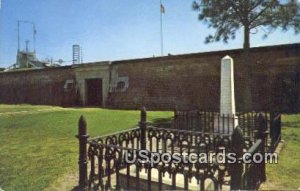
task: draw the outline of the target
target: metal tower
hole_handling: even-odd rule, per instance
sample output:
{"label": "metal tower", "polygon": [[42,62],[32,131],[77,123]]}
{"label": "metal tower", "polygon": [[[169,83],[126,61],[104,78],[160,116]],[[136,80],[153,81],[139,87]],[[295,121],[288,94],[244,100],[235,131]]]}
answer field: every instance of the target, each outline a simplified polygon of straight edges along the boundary
{"label": "metal tower", "polygon": [[82,57],[81,59],[82,53],[82,51],[80,45],[75,44],[74,46],[73,44],[73,64],[78,64],[82,63]]}

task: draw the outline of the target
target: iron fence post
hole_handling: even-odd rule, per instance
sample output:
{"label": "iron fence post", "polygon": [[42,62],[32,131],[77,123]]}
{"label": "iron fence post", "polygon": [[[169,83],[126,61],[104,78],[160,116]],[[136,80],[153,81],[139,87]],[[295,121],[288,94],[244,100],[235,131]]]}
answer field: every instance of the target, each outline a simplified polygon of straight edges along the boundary
{"label": "iron fence post", "polygon": [[277,122],[278,130],[278,134],[277,138],[278,136],[278,141],[282,140],[281,139],[281,126],[282,128],[281,119],[281,113],[277,112],[278,118]]}
{"label": "iron fence post", "polygon": [[259,166],[260,166],[259,173],[260,179],[263,183],[266,179],[266,174],[265,157],[266,144],[267,128],[267,123],[266,116],[264,116],[260,113],[258,117],[258,122],[259,130],[258,128],[257,138],[262,140],[262,143],[259,150],[260,150],[260,152],[263,156],[263,160]]}
{"label": "iron fence post", "polygon": [[262,139],[263,144],[264,146],[264,150],[266,150],[267,146],[266,138],[268,133],[267,116],[262,114],[263,113],[259,113],[258,118],[258,128],[257,132],[255,136],[258,139]]}
{"label": "iron fence post", "polygon": [[174,115],[173,124],[173,128],[177,129],[179,125],[177,123],[178,119],[177,121],[178,115],[178,111],[177,104],[174,109]]}
{"label": "iron fence post", "polygon": [[143,107],[140,114],[140,129],[141,137],[140,135],[141,150],[145,150],[146,148],[146,124],[147,120],[146,117],[147,119],[146,109],[147,108]]}
{"label": "iron fence post", "polygon": [[79,168],[79,186],[81,190],[87,191],[88,190],[88,186],[87,167],[87,140],[89,136],[87,133],[87,124],[85,119],[82,115],[79,120],[78,127],[78,135],[76,136],[79,140],[79,162],[78,160]]}
{"label": "iron fence post", "polygon": [[178,115],[178,109],[177,104],[174,109],[174,118],[176,119]]}
{"label": "iron fence post", "polygon": [[270,132],[271,138],[271,151],[274,152],[278,144],[281,139],[281,113],[277,112],[272,112],[271,116],[272,116],[270,120],[271,121],[270,124],[272,125],[271,128],[271,134]]}
{"label": "iron fence post", "polygon": [[[243,165],[242,161],[237,161],[234,163],[230,164],[230,168],[229,170],[231,177],[231,181],[230,190],[239,190],[243,189],[242,177],[243,175]],[[237,126],[234,130],[231,137],[231,149],[233,153],[235,153],[236,158],[237,160],[241,158],[243,154],[243,150],[245,142],[242,132],[239,126]]]}
{"label": "iron fence post", "polygon": [[275,112],[270,112],[270,131],[271,143],[271,147],[270,149],[273,153],[275,144],[276,140],[276,133],[275,118]]}

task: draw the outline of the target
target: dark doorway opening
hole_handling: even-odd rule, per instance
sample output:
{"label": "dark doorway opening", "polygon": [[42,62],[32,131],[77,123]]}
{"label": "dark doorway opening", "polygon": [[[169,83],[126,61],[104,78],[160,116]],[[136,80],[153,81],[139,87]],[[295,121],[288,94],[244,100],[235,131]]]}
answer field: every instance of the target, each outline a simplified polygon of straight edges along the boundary
{"label": "dark doorway opening", "polygon": [[91,106],[102,106],[103,93],[102,90],[102,79],[100,78],[97,78],[93,79],[86,79],[86,88],[87,86],[86,93],[86,105]]}

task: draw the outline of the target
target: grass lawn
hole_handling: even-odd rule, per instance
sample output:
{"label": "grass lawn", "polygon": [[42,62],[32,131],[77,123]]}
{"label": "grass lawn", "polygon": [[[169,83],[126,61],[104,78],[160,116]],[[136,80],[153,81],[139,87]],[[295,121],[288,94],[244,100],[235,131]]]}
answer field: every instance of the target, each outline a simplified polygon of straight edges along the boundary
{"label": "grass lawn", "polygon": [[[88,133],[92,136],[103,135],[128,128],[135,127],[139,120],[139,111],[125,111],[87,108],[85,109],[67,109],[50,112],[37,112],[24,114],[8,115],[0,115],[0,187],[6,191],[17,190],[39,191],[45,189],[57,179],[67,173],[77,172],[78,164],[78,141],[75,137],[78,129],[77,125],[80,115],[85,115],[88,126]],[[23,111],[27,109],[32,111],[46,108],[43,106],[34,106],[24,105],[18,106],[0,105],[0,112],[4,112]],[[174,113],[168,112],[148,112],[148,121],[159,118],[170,117]]]}
{"label": "grass lawn", "polygon": [[284,144],[282,149],[279,155],[278,164],[267,164],[267,179],[266,183],[262,187],[262,189],[275,190],[284,190],[288,189],[297,190],[300,188],[300,114],[296,115],[283,115],[282,120],[283,121],[282,138],[284,140]]}
{"label": "grass lawn", "polygon": [[[87,120],[89,134],[93,137],[110,133],[128,128],[135,127],[139,119],[139,111],[125,111],[87,108],[83,109],[64,109],[48,112],[37,112],[17,114],[9,114],[1,115],[4,112],[23,111],[27,110],[32,111],[51,108],[50,106],[10,105],[0,105],[0,188],[4,189],[5,191],[16,190],[20,191],[25,190],[33,191],[46,189],[66,174],[76,173],[78,168],[78,141],[75,137],[78,128],[77,125],[80,115],[84,115]],[[263,185],[262,189],[298,189],[300,186],[300,123],[300,115],[284,115],[282,135],[285,143],[279,156],[279,164],[273,164],[267,165],[267,177],[268,181]],[[160,118],[168,118],[172,116],[173,112],[148,112],[148,121],[153,121]]]}

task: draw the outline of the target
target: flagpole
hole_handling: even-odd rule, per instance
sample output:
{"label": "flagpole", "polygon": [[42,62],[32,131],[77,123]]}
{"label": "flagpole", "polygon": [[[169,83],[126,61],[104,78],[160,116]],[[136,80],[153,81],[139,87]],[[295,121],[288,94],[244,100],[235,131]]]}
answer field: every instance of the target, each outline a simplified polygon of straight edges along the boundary
{"label": "flagpole", "polygon": [[20,50],[20,22],[18,19],[17,23],[18,27],[18,53]]}
{"label": "flagpole", "polygon": [[32,22],[33,26],[33,41],[34,53],[36,53],[36,30],[34,22],[33,24]]}
{"label": "flagpole", "polygon": [[163,56],[163,24],[162,21],[163,23],[162,17],[162,13],[163,15],[162,10],[162,0],[160,0],[160,28],[161,42],[161,56]]}

